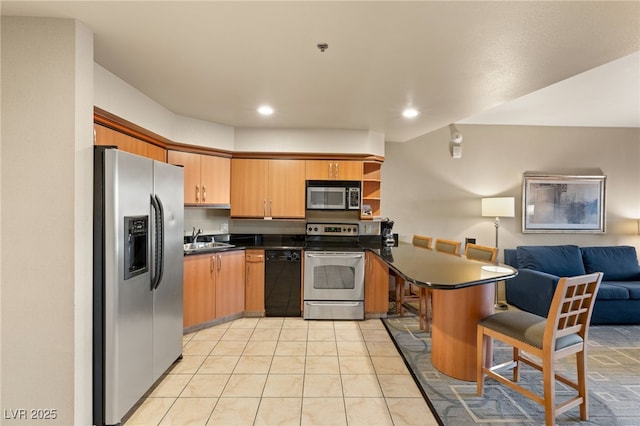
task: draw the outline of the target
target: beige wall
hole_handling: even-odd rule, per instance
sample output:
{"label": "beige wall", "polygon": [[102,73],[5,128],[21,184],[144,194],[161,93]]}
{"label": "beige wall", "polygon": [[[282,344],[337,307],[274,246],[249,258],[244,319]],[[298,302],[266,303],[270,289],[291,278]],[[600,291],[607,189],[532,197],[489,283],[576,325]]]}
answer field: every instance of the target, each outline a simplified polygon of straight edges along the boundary
{"label": "beige wall", "polygon": [[[477,238],[478,244],[495,245],[494,219],[481,217],[480,197],[489,196],[512,196],[516,198],[516,217],[502,220],[500,231],[500,248],[506,248],[521,245],[574,243],[580,245],[630,244],[640,248],[640,237],[630,232],[637,232],[637,222],[632,219],[640,219],[640,129],[459,125],[459,129],[464,136],[462,159],[452,159],[449,153],[449,129],[444,128],[403,144],[386,143],[386,158],[382,171],[382,212],[396,221],[395,230],[406,240],[415,233],[464,241],[465,237]],[[606,199],[606,234],[522,234],[521,229],[521,188],[523,172],[599,167],[607,176]]]}
{"label": "beige wall", "polygon": [[[54,424],[65,425],[90,423],[91,349],[91,202],[92,160],[93,42],[91,33],[73,20],[2,17],[2,81],[1,234],[1,372],[0,400],[3,424]],[[15,421],[6,418],[6,410],[55,409],[57,418],[51,422],[29,418]]]}

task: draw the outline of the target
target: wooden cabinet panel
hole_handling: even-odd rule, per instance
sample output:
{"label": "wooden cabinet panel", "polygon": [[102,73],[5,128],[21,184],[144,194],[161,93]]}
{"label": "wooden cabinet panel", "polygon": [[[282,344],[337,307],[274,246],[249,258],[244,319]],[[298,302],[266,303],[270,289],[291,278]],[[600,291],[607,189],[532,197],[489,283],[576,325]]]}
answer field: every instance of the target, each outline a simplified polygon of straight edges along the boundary
{"label": "wooden cabinet panel", "polygon": [[184,328],[200,325],[222,317],[243,312],[245,308],[245,252],[240,250],[228,252],[186,256],[184,260],[184,286],[183,307],[184,315],[183,324]]}
{"label": "wooden cabinet panel", "polygon": [[305,218],[305,183],[304,179],[305,169],[305,160],[269,160],[269,184],[268,188],[269,196],[269,215],[273,217],[282,218]]}
{"label": "wooden cabinet panel", "polygon": [[234,251],[217,254],[216,257],[216,292],[215,290],[216,314],[217,318],[243,312],[245,303],[245,255],[244,251]]}
{"label": "wooden cabinet panel", "polygon": [[330,167],[332,167],[332,161],[324,160],[306,160],[306,180],[326,180],[330,179]]}
{"label": "wooden cabinet panel", "polygon": [[268,160],[246,159],[231,159],[231,216],[240,217],[263,217],[267,216],[267,193],[268,183],[267,179],[268,173]]}
{"label": "wooden cabinet panel", "polygon": [[336,179],[341,180],[362,180],[362,161],[338,161],[336,165]]}
{"label": "wooden cabinet panel", "polygon": [[371,313],[375,314],[386,315],[388,310],[389,290],[389,267],[373,253],[366,252],[365,281],[365,313]]}
{"label": "wooden cabinet panel", "polygon": [[178,165],[184,167],[184,204],[195,204],[199,203],[200,197],[200,156],[196,154],[170,150],[167,155],[167,159],[170,164]]}
{"label": "wooden cabinet panel", "polygon": [[185,204],[192,205],[204,205],[221,204],[228,205],[230,202],[230,159],[226,158],[171,150],[168,153],[168,163],[184,166],[184,184]]}
{"label": "wooden cabinet panel", "polygon": [[264,316],[265,312],[265,259],[264,250],[246,250],[245,257],[245,268],[246,272],[245,283],[245,310],[246,314]]}
{"label": "wooden cabinet panel", "polygon": [[166,150],[160,147],[130,136],[112,129],[98,124],[94,124],[95,136],[95,145],[108,146],[116,146],[119,150],[165,162],[166,158]]}
{"label": "wooden cabinet panel", "polygon": [[210,255],[196,255],[184,257],[184,277],[183,281],[184,285],[183,308],[183,325],[185,328],[207,322],[216,318],[215,305],[215,285],[213,269],[213,265],[214,257]]}
{"label": "wooden cabinet panel", "polygon": [[202,203],[209,204],[230,204],[230,164],[231,160],[227,158],[204,155],[200,155],[200,176],[202,188]]}
{"label": "wooden cabinet panel", "polygon": [[354,160],[342,160],[338,161],[330,160],[306,160],[306,171],[305,175],[307,180],[362,180],[362,162]]}
{"label": "wooden cabinet panel", "polygon": [[231,217],[247,217],[262,218],[266,217],[283,218],[305,218],[305,183],[304,179],[305,167],[305,160],[274,160],[252,159],[232,159],[231,164]]}
{"label": "wooden cabinet panel", "polygon": [[167,162],[167,150],[158,146],[152,144],[148,144],[148,157],[158,161],[165,162]]}

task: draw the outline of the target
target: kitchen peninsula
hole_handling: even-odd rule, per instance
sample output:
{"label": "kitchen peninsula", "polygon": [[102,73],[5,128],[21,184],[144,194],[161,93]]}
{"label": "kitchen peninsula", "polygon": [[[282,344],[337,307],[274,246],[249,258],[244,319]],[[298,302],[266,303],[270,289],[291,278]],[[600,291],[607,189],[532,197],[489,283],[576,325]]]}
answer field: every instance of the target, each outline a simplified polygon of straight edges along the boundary
{"label": "kitchen peninsula", "polygon": [[475,359],[476,353],[476,325],[477,321],[493,313],[495,290],[493,283],[517,276],[517,270],[506,265],[491,265],[462,257],[416,247],[407,243],[401,243],[396,247],[385,247],[372,250],[389,265],[389,267],[406,280],[420,287],[430,288],[433,292],[432,301],[433,306],[432,319],[432,362],[437,369],[450,376],[464,381],[475,381],[476,373]]}

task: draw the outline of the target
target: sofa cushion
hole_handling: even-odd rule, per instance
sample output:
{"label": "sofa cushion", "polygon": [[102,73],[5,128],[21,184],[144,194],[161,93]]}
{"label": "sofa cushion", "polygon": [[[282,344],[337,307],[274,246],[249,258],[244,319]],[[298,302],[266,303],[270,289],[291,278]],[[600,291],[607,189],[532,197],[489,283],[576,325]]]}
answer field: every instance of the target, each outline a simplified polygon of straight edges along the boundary
{"label": "sofa cushion", "polygon": [[606,284],[624,289],[628,295],[628,299],[633,299],[637,300],[640,299],[640,281],[610,281],[608,282],[603,282],[601,285],[602,288],[602,284]]}
{"label": "sofa cushion", "polygon": [[517,247],[518,268],[531,269],[544,272],[561,277],[583,275],[585,271],[581,254],[580,247],[573,245],[560,245],[556,246],[521,246]]}
{"label": "sofa cushion", "polygon": [[630,299],[630,293],[628,288],[624,286],[618,284],[622,283],[616,282],[602,282],[599,288],[596,300],[625,300]]}
{"label": "sofa cushion", "polygon": [[604,272],[603,281],[611,281],[640,280],[640,268],[635,248],[631,246],[602,246],[600,247],[585,247],[581,248],[583,263],[587,273],[600,272]]}

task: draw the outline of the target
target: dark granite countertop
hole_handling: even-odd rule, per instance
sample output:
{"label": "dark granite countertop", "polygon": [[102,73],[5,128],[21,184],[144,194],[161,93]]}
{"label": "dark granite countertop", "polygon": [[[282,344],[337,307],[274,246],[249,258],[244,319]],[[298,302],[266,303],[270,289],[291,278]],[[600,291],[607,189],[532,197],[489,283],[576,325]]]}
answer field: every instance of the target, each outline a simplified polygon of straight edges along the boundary
{"label": "dark granite countertop", "polygon": [[407,243],[401,243],[395,247],[373,247],[367,248],[389,265],[389,267],[407,280],[419,286],[435,289],[455,289],[499,281],[517,276],[517,270],[507,265],[495,265],[468,259],[463,256],[458,256],[413,246]]}
{"label": "dark granite countertop", "polygon": [[[220,235],[203,235],[198,237],[198,242],[210,242],[212,241],[228,243],[234,246],[230,247],[215,248],[190,252],[185,252],[185,256],[223,252],[250,249],[284,249],[288,250],[295,249],[303,249],[305,244],[305,235],[275,234],[224,234]],[[192,239],[190,236],[184,236],[184,243],[190,243]]]}

